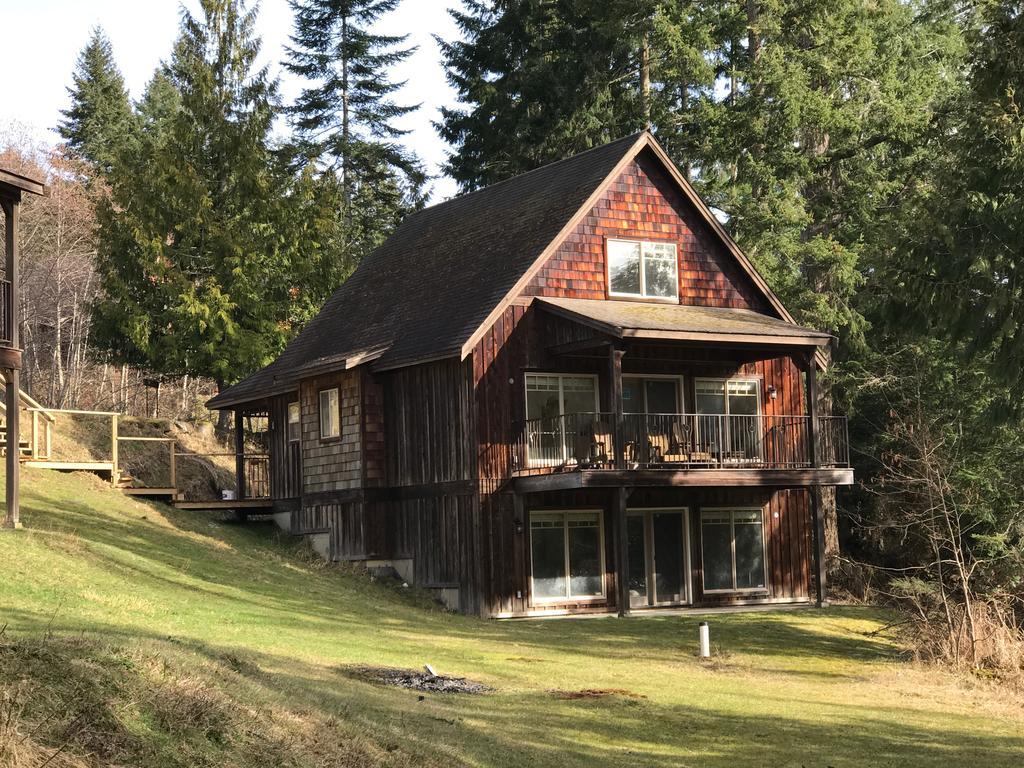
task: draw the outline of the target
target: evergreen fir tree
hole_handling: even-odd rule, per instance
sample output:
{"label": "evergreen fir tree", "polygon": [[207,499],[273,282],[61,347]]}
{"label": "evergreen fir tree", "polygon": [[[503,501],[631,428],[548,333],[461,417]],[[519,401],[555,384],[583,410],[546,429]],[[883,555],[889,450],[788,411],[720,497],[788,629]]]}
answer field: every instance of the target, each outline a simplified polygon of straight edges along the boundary
{"label": "evergreen fir tree", "polygon": [[932,5],[885,0],[868,5],[856,0],[772,0],[768,2],[730,4],[722,9],[721,81],[725,83],[702,172],[702,186],[711,202],[730,214],[729,229],[800,321],[823,329],[844,332],[844,350],[851,351],[861,344],[864,324],[855,300],[865,274],[884,265],[914,184],[920,149],[949,87],[962,48],[959,33],[948,14],[928,12]]}
{"label": "evergreen fir tree", "polygon": [[143,132],[151,137],[165,136],[181,108],[181,96],[174,84],[171,74],[166,67],[160,66],[147,85],[142,98],[135,107]]}
{"label": "evergreen fir tree", "polygon": [[449,79],[465,107],[443,109],[439,133],[456,149],[445,169],[466,191],[479,188],[645,128],[651,111],[641,92],[641,56],[644,42],[649,39],[657,2],[539,3],[534,0],[508,0],[492,3],[481,0],[466,0],[463,10],[450,10],[463,36],[457,41],[439,41]]}
{"label": "evergreen fir tree", "polygon": [[163,123],[158,140],[143,141],[137,162],[140,170],[132,184],[115,184],[113,200],[101,210],[99,271],[104,294],[93,310],[96,339],[116,360],[168,375],[193,374],[231,383],[268,362],[326,294],[335,276],[319,262],[318,218],[311,212],[309,184],[286,173],[269,143],[277,93],[265,69],[254,69],[260,43],[253,33],[254,13],[237,0],[201,0],[199,17],[183,12],[181,32],[166,74],[171,89],[158,73],[139,109],[151,134]]}
{"label": "evergreen fir tree", "polygon": [[76,154],[95,165],[101,175],[108,176],[116,166],[119,153],[129,146],[135,137],[136,124],[123,79],[115,64],[111,46],[101,28],[95,27],[89,41],[79,56],[73,79],[74,86],[68,89],[72,102],[69,109],[62,111],[64,118],[57,131]]}
{"label": "evergreen fir tree", "polygon": [[899,262],[915,297],[921,300],[928,322],[964,345],[967,354],[984,362],[1000,383],[1008,386],[1009,398],[1003,401],[1004,412],[1024,413],[1024,282],[1020,277],[1024,267],[1024,104],[1021,87],[1024,82],[1024,5],[1018,0],[993,0],[980,4],[971,20],[967,84],[951,103],[947,119],[941,123],[938,140],[928,148],[937,165],[934,184],[921,194],[921,205],[908,220],[909,257]]}
{"label": "evergreen fir tree", "polygon": [[371,32],[372,25],[397,7],[399,0],[289,0],[295,15],[295,28],[285,67],[305,80],[307,84],[289,110],[300,155],[339,177],[341,196],[340,215],[345,231],[337,257],[344,271],[350,271],[364,254],[380,243],[410,209],[422,205],[425,176],[417,158],[401,144],[405,132],[395,122],[419,107],[397,104],[393,97],[402,84],[390,80],[388,69],[408,58],[416,49],[404,46],[407,36],[390,36]]}

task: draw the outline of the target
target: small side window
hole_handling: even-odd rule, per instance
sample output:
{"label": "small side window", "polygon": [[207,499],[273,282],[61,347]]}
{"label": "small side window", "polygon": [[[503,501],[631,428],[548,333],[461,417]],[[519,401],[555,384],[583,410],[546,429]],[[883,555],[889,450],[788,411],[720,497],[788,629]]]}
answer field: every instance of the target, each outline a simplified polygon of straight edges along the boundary
{"label": "small side window", "polygon": [[337,438],[340,434],[339,401],[339,392],[338,387],[320,391],[319,400],[320,439]]}
{"label": "small side window", "polygon": [[297,402],[288,403],[288,424],[287,428],[288,440],[291,442],[298,442],[301,438],[301,415],[300,404]]}

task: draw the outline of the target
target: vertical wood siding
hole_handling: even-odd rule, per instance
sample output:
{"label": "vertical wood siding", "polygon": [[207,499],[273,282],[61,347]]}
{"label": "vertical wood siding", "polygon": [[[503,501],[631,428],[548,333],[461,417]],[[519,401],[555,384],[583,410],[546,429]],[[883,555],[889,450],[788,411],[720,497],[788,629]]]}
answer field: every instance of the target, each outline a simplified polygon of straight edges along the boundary
{"label": "vertical wood siding", "polygon": [[[811,535],[809,497],[807,489],[710,488],[702,489],[680,488],[638,488],[630,495],[629,508],[688,508],[690,515],[689,541],[694,605],[715,606],[753,599],[792,600],[809,600],[811,596]],[[514,505],[511,494],[496,494],[491,503],[490,534],[486,541],[490,591],[487,596],[490,612],[500,614],[521,614],[546,610],[587,609],[607,610],[615,607],[616,583],[614,548],[614,522],[611,493],[603,488],[528,495],[524,498],[522,532],[516,533]],[[606,600],[593,603],[566,603],[531,605],[530,594],[529,514],[532,510],[602,509],[604,527]],[[700,510],[705,507],[761,508],[763,512],[768,594],[703,594],[700,535]]]}
{"label": "vertical wood siding", "polygon": [[298,499],[301,494],[301,443],[288,441],[288,404],[298,401],[298,393],[289,393],[273,397],[270,402],[269,413],[270,426],[269,431],[269,446],[271,475],[270,480],[272,499],[277,501]]}

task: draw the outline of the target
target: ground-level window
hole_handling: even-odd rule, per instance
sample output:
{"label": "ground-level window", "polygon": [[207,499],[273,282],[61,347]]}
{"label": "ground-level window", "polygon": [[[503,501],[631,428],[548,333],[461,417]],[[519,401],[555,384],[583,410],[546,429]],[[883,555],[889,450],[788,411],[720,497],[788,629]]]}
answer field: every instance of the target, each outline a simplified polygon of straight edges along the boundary
{"label": "ground-level window", "polygon": [[289,442],[298,442],[301,437],[301,415],[300,404],[297,402],[288,403],[288,413],[287,434]]}
{"label": "ground-level window", "polygon": [[340,424],[339,391],[337,387],[320,391],[319,398],[320,439],[335,438],[340,435]]}
{"label": "ground-level window", "polygon": [[532,581],[532,593],[534,601],[555,601],[602,598],[605,594],[604,574],[603,529],[600,511],[536,512],[530,514],[530,534]]}
{"label": "ground-level window", "polygon": [[761,509],[717,509],[701,511],[701,539],[704,592],[722,591],[758,590],[766,588],[765,557],[763,514]]}

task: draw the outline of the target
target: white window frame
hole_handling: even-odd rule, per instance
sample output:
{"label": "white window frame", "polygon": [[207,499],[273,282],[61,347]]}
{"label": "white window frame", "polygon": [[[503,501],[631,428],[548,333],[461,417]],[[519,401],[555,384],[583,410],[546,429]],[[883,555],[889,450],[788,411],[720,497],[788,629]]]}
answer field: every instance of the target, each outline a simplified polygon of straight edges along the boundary
{"label": "white window frame", "polygon": [[[755,385],[755,394],[757,401],[757,416],[763,415],[763,410],[761,386],[762,382],[761,378],[752,376],[741,376],[728,378],[714,377],[694,377],[694,414],[699,415],[731,415],[729,409],[728,383],[751,383]],[[725,411],[720,414],[700,414],[697,408],[696,398],[698,394],[697,387],[701,382],[719,383],[723,385]]]}
{"label": "white window frame", "polygon": [[[542,605],[569,603],[599,602],[607,600],[607,581],[605,547],[604,510],[596,509],[543,509],[531,510],[528,523],[529,537],[530,581],[530,594],[531,604]],[[563,564],[565,568],[565,576],[566,588],[565,595],[553,597],[537,597],[534,582],[534,561],[532,515],[563,515]],[[598,524],[601,588],[601,595],[579,596],[571,596],[571,574],[569,570],[569,531],[568,522],[570,518],[597,515]]]}
{"label": "white window frame", "polygon": [[[640,299],[648,301],[656,301],[672,303],[679,303],[679,264],[678,247],[675,241],[634,239],[626,238],[606,238],[605,244],[606,283],[609,297]],[[639,244],[640,248],[639,276],[640,280],[640,293],[619,292],[612,290],[610,255],[610,246],[612,242],[635,244]],[[647,295],[645,261],[646,257],[645,246],[656,245],[671,246],[673,253],[675,270],[674,291],[672,296]]]}
{"label": "white window frame", "polygon": [[[694,377],[694,410],[696,425],[696,435],[699,442],[702,438],[701,431],[702,417],[731,416],[729,401],[728,387],[730,383],[754,384],[756,403],[756,411],[754,415],[758,420],[763,418],[762,383],[762,378],[754,376],[739,376],[726,378],[718,377]],[[697,387],[703,382],[722,384],[724,399],[724,413],[718,414],[703,414],[699,412],[697,402],[699,394]],[[764,457],[764,446],[758,439],[757,448],[757,454],[762,460]],[[723,445],[719,446],[720,450],[724,450],[724,441],[728,438],[731,446],[732,437],[723,433],[719,435],[719,439],[723,441]],[[732,425],[730,421],[725,420],[725,430],[730,429]],[[738,463],[743,463],[746,459],[740,459]]]}
{"label": "white window frame", "polygon": [[[765,515],[764,507],[702,507],[700,511],[699,520],[702,594],[769,594],[768,573],[769,569]],[[760,515],[762,536],[764,579],[765,587],[737,588],[736,550],[735,537],[735,513],[756,513]],[[705,513],[721,515],[728,512],[730,516],[730,551],[733,588],[725,589],[708,589],[704,587],[706,574],[704,555],[704,533],[703,522]]]}
{"label": "white window frame", "polygon": [[[680,602],[655,602],[651,605],[631,606],[638,609],[685,605],[691,605],[693,601],[693,588],[692,583],[693,571],[691,561],[691,524],[690,509],[686,507],[629,507],[626,515],[644,518],[645,542],[645,557],[648,553],[648,546],[653,546],[653,541],[649,540],[647,528],[650,515],[657,513],[676,513],[682,515],[683,535],[683,566],[685,570],[685,599]],[[649,591],[653,583],[656,597],[655,567],[653,551],[651,555],[651,563],[645,562],[645,575]]]}
{"label": "white window frame", "polygon": [[[331,387],[320,390],[318,394],[318,404],[319,434],[320,440],[330,440],[339,438],[341,434],[341,408],[340,389],[337,387]],[[336,405],[334,412],[334,421],[335,431],[326,433],[324,421],[325,411],[324,397],[328,396],[328,405],[330,404],[330,393],[334,393]]]}
{"label": "white window frame", "polygon": [[[286,421],[286,436],[289,443],[301,442],[301,406],[299,401],[292,401],[287,404]],[[292,424],[298,424],[297,434],[294,438],[292,435]],[[292,420],[293,406],[298,418],[294,421]]]}
{"label": "white window frame", "polygon": [[[528,412],[528,404],[529,382],[531,377],[557,377],[559,385],[558,391],[559,409],[559,417],[565,417],[564,386],[564,378],[586,378],[594,381],[594,406],[593,413],[600,413],[600,384],[598,374],[533,371],[526,371],[523,380],[524,413],[526,411],[526,422],[530,420]],[[553,463],[550,458],[530,458],[529,453],[529,443],[526,444],[527,460],[527,467],[543,467],[567,461],[569,456],[569,447],[563,439],[561,461]]]}

